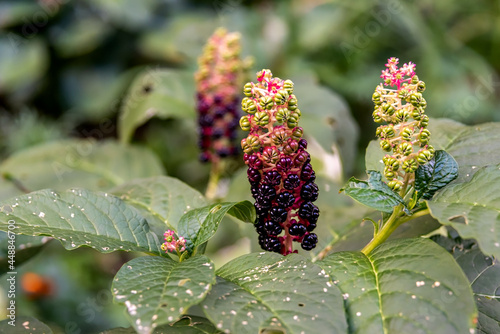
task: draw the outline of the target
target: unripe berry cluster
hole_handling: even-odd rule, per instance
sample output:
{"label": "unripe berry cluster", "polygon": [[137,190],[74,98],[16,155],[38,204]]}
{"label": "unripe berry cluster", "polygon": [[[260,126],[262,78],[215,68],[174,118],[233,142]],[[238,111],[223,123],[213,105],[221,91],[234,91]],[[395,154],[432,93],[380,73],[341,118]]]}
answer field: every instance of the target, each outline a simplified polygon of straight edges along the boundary
{"label": "unripe berry cluster", "polygon": [[243,130],[251,132],[241,142],[244,153],[244,159],[248,167],[247,175],[251,185],[251,190],[257,215],[255,227],[259,235],[259,243],[264,250],[276,252],[286,255],[293,252],[293,242],[298,242],[304,250],[311,250],[316,246],[318,239],[316,234],[311,232],[315,229],[320,210],[312,203],[318,198],[318,186],[314,183],[315,173],[310,163],[310,156],[307,151],[307,141],[302,138],[303,130],[298,124],[301,113],[298,107],[297,99],[293,92],[293,81],[274,78],[270,70],[265,69],[257,73],[257,83],[248,82],[244,87],[245,96],[242,101],[242,109],[248,114],[240,118],[240,125]]}
{"label": "unripe berry cluster", "polygon": [[236,135],[238,124],[238,113],[239,89],[242,79],[242,75],[247,64],[240,57],[240,33],[228,33],[224,28],[218,28],[208,41],[201,56],[198,60],[199,64],[199,69],[195,76],[197,87],[197,100],[198,120],[200,137],[199,146],[202,152],[199,157],[202,162],[213,161],[217,159],[238,154]]}
{"label": "unripe berry cluster", "polygon": [[[377,128],[376,134],[380,139],[380,145],[383,150],[389,152],[383,159],[385,165],[384,175],[388,181],[388,186],[398,192],[405,184],[413,183],[414,173],[419,165],[428,163],[434,157],[434,148],[429,144],[430,133],[427,128],[429,119],[425,112],[427,104],[422,94],[425,89],[425,83],[415,75],[415,64],[411,63],[405,64],[398,69],[398,59],[393,57],[389,59],[386,65],[387,69],[383,71],[381,76],[384,80],[383,84],[378,85],[372,97],[375,107],[373,118],[376,123],[388,123]],[[394,87],[395,89],[387,88],[386,86]]]}

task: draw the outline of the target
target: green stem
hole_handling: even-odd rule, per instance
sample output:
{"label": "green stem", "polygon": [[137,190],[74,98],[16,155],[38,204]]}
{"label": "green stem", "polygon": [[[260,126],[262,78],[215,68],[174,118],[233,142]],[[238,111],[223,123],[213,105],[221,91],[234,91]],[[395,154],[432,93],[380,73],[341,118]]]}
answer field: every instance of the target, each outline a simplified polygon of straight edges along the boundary
{"label": "green stem", "polygon": [[216,197],[219,182],[221,174],[221,161],[217,159],[212,162],[207,188],[205,193],[205,197],[210,200],[214,200]]}
{"label": "green stem", "polygon": [[370,242],[363,248],[361,252],[367,255],[372,252],[375,248],[387,240],[390,235],[402,224],[410,220],[429,214],[429,209],[426,209],[416,212],[411,216],[401,216],[403,207],[402,203],[394,209],[392,214],[380,230]]}

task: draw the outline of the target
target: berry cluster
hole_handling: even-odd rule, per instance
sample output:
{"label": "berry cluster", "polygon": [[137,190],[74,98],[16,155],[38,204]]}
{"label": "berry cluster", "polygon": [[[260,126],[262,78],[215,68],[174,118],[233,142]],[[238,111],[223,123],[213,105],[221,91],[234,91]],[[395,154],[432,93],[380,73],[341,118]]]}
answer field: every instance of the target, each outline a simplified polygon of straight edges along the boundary
{"label": "berry cluster", "polygon": [[197,84],[197,103],[199,130],[200,135],[199,144],[201,150],[200,161],[205,162],[212,161],[229,156],[234,156],[238,154],[238,150],[236,138],[236,132],[238,125],[238,113],[239,89],[242,79],[242,74],[246,65],[240,58],[240,35],[236,33],[228,33],[224,28],[219,28],[209,39],[199,60],[199,69],[195,76]]}
{"label": "berry cluster", "polygon": [[[393,57],[389,59],[386,65],[387,69],[382,72],[381,78],[385,80],[383,84],[378,85],[372,97],[375,107],[373,114],[374,121],[378,123],[388,123],[377,128],[376,133],[380,140],[380,145],[383,150],[391,153],[382,158],[385,165],[384,174],[388,182],[388,186],[395,191],[400,191],[404,185],[411,184],[414,180],[414,173],[419,165],[428,163],[434,157],[434,148],[429,144],[430,133],[427,128],[429,119],[425,112],[427,104],[421,93],[425,90],[425,83],[418,78],[414,71],[416,65],[410,62],[398,68],[398,59]],[[387,88],[383,85],[393,87],[397,89]]]}
{"label": "berry cluster", "polygon": [[274,78],[270,70],[265,69],[257,73],[257,83],[248,82],[244,87],[245,96],[242,101],[242,109],[248,114],[240,118],[240,128],[251,133],[242,141],[245,162],[248,166],[247,174],[251,185],[251,193],[254,198],[257,217],[255,227],[259,235],[259,243],[264,250],[276,252],[286,255],[293,252],[293,241],[300,243],[303,249],[310,250],[314,248],[319,240],[314,232],[319,215],[319,210],[313,203],[318,197],[318,186],[314,183],[315,173],[310,163],[310,156],[306,150],[307,142],[302,138],[303,129],[297,125],[302,112],[298,109],[297,99],[293,92],[293,81]]}
{"label": "berry cluster", "polygon": [[168,230],[164,233],[164,238],[165,242],[161,245],[161,249],[166,252],[177,253],[178,255],[186,249],[185,247],[186,241],[183,237],[179,237],[176,239],[174,235],[174,231]]}

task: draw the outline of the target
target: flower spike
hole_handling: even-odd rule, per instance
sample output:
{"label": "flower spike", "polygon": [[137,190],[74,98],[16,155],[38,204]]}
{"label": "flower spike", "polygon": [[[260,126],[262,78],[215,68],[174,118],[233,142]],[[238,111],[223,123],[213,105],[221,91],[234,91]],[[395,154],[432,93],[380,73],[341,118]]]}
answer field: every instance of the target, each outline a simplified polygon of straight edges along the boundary
{"label": "flower spike", "polygon": [[314,183],[315,173],[310,162],[310,157],[307,151],[307,141],[302,138],[303,130],[298,124],[301,115],[296,97],[293,93],[293,81],[273,77],[270,70],[264,69],[257,73],[257,83],[250,82],[244,85],[243,91],[246,97],[242,100],[242,109],[248,113],[240,119],[241,128],[250,133],[242,141],[245,162],[248,166],[247,173],[255,203],[257,215],[255,227],[259,235],[259,243],[263,249],[287,255],[293,252],[293,242],[298,242],[304,250],[312,250],[319,240],[314,232],[319,215],[319,210],[313,203],[318,197],[318,186]]}

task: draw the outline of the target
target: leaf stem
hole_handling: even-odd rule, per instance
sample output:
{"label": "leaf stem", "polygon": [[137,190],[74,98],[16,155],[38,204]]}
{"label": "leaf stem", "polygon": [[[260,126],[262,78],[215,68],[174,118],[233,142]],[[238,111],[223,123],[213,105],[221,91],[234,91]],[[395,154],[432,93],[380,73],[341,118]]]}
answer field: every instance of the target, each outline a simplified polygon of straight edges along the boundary
{"label": "leaf stem", "polygon": [[212,161],[207,188],[205,193],[205,197],[209,200],[213,200],[216,199],[218,186],[221,174],[221,160],[219,159],[215,159]]}
{"label": "leaf stem", "polygon": [[402,224],[410,220],[426,215],[430,212],[428,208],[416,212],[410,216],[405,216],[403,210],[403,204],[396,206],[393,212],[383,226],[370,242],[360,251],[366,255],[372,252],[375,248],[387,240],[390,235]]}

